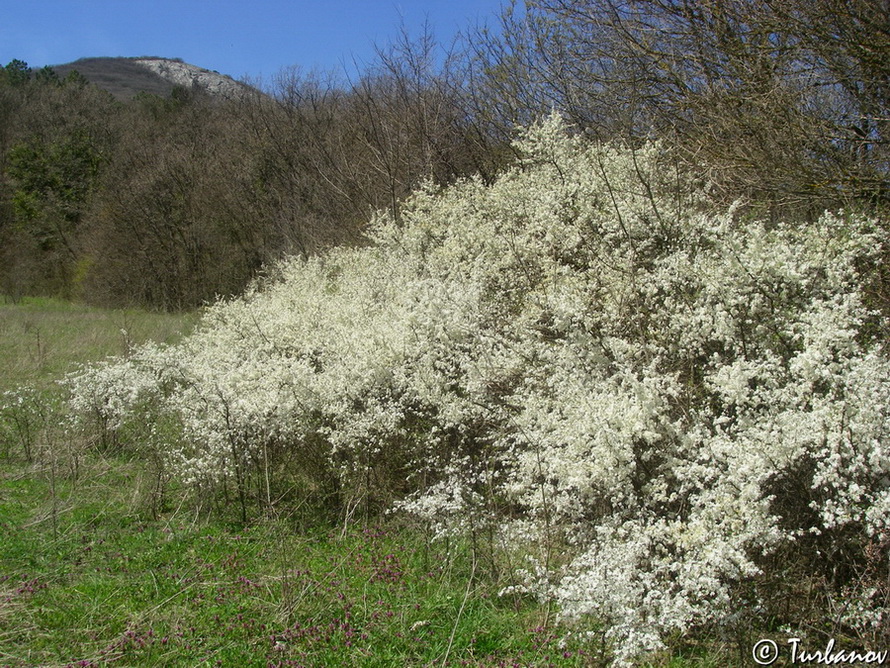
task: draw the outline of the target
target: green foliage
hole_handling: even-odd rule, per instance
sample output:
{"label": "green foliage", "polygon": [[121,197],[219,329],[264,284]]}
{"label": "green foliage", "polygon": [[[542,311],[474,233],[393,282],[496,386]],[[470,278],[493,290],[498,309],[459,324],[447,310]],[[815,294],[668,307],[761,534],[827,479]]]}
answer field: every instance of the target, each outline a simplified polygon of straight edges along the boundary
{"label": "green foliage", "polygon": [[7,85],[18,87],[24,86],[29,82],[31,75],[31,69],[24,60],[14,59],[3,68],[3,79]]}
{"label": "green foliage", "polygon": [[89,85],[89,81],[86,77],[76,70],[71,70],[64,78],[62,81],[63,85],[76,87],[77,88],[83,88]]}
{"label": "green foliage", "polygon": [[34,76],[34,81],[39,85],[62,85],[62,81],[50,66],[45,66],[37,71]]}
{"label": "green foliage", "polygon": [[93,139],[87,130],[79,129],[49,144],[36,139],[14,146],[8,153],[7,173],[12,178],[13,188],[12,203],[19,223],[38,239],[42,248],[49,250],[61,245],[72,246],[72,237],[79,222],[92,185],[98,175],[101,161]]}

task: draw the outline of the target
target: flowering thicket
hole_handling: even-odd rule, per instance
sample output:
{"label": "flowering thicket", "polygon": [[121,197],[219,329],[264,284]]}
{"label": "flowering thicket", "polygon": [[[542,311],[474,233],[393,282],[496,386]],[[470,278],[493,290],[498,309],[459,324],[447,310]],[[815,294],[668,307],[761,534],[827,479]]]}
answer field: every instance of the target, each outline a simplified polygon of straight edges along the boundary
{"label": "flowering thicket", "polygon": [[666,635],[726,621],[741,584],[761,574],[774,554],[813,554],[803,567],[817,579],[829,556],[847,560],[827,590],[852,601],[843,623],[862,632],[881,623],[888,591],[852,576],[875,549],[886,550],[890,526],[890,365],[880,350],[885,323],[864,304],[858,269],[875,260],[883,239],[862,219],[825,214],[817,223],[800,227],[744,221],[737,211],[709,211],[706,193],[669,168],[657,143],[634,150],[571,139],[556,117],[528,130],[517,144],[521,161],[491,186],[470,179],[438,193],[429,187],[415,194],[399,221],[381,215],[373,222],[371,246],[282,263],[276,277],[241,298],[212,306],[198,331],[175,348],[144,350],[71,379],[76,403],[116,421],[129,410],[176,416],[183,436],[165,452],[186,480],[202,486],[229,480],[272,503],[275,478],[289,461],[309,484],[337,490],[346,511],[362,498],[425,518],[440,534],[486,527],[500,537],[505,550],[524,552],[525,566],[515,587],[558,601],[566,619],[606,621],[618,662],[660,647]]}

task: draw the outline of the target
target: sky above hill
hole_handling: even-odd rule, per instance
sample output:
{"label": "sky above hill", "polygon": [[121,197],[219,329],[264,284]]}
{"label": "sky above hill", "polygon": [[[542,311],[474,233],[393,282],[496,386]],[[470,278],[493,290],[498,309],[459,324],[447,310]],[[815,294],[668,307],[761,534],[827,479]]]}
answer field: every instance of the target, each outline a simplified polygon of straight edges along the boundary
{"label": "sky above hill", "polygon": [[439,40],[447,43],[458,32],[470,26],[487,23],[493,27],[503,0],[150,0],[32,0],[28,2],[4,2],[0,27],[0,64],[5,65],[12,59],[24,60],[33,68],[67,63],[83,57],[118,56],[158,56],[177,59],[241,79],[270,81],[282,68],[294,66],[355,73],[357,64],[372,61],[375,44],[383,45],[394,38],[403,24],[411,36],[417,36],[426,20]]}

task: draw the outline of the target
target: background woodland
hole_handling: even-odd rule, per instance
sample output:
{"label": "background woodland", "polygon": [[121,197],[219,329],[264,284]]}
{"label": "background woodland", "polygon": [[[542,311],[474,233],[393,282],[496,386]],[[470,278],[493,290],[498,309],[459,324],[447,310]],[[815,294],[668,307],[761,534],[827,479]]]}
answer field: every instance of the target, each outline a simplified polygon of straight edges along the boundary
{"label": "background woodland", "polygon": [[6,295],[54,295],[100,305],[182,310],[240,291],[267,266],[287,254],[307,255],[333,245],[362,243],[362,229],[375,210],[398,212],[403,199],[423,181],[444,185],[476,173],[488,183],[512,162],[515,129],[557,109],[580,136],[634,146],[651,139],[663,139],[678,165],[707,181],[726,203],[740,199],[773,219],[811,221],[826,208],[851,206],[875,212],[888,203],[888,98],[890,94],[890,37],[887,4],[876,0],[779,1],[545,0],[507,7],[495,30],[469,30],[451,45],[440,45],[431,33],[402,37],[378,50],[378,57],[352,80],[337,74],[288,69],[237,101],[179,88],[167,99],[146,93],[121,101],[72,72],[60,80],[49,68],[33,72],[21,60],[0,70],[0,289]]}

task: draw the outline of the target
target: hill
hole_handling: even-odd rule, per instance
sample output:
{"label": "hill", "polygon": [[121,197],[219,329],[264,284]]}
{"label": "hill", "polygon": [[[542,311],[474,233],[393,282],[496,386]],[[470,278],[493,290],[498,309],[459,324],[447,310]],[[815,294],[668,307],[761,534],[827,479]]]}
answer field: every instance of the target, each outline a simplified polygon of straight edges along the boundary
{"label": "hill", "polygon": [[250,88],[226,75],[174,59],[155,57],[99,57],[80,59],[71,63],[52,66],[61,78],[75,70],[91,82],[113,94],[117,99],[130,99],[141,91],[166,97],[170,95],[175,87],[180,86],[190,89],[202,90],[213,95],[231,99],[243,96]]}

